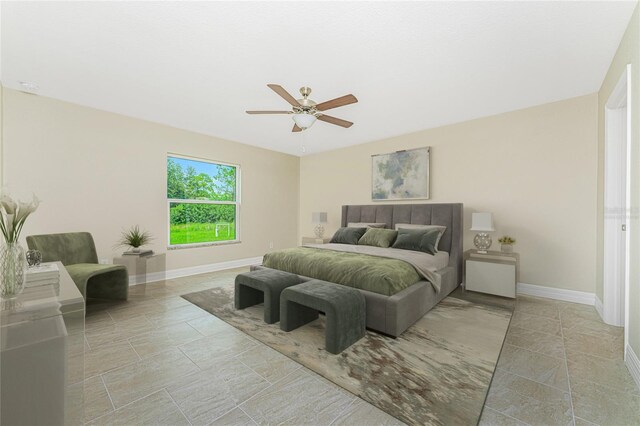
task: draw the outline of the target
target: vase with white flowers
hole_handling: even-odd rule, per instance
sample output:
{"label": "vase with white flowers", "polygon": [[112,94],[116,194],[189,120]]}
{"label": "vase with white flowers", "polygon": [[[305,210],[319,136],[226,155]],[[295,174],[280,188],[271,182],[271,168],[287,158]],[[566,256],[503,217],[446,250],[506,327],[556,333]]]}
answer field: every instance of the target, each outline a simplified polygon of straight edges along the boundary
{"label": "vase with white flowers", "polygon": [[5,194],[0,197],[0,230],[4,238],[5,244],[0,247],[0,297],[5,298],[11,298],[16,296],[23,290],[26,276],[26,258],[24,249],[18,242],[20,234],[26,220],[37,208],[39,204],[39,200],[34,195],[31,202],[16,201],[11,197]]}

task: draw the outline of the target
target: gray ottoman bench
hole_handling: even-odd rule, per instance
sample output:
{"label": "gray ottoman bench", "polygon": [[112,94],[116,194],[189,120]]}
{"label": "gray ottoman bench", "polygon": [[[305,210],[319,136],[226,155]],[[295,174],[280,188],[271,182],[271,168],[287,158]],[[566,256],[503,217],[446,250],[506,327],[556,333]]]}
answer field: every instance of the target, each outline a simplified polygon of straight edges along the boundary
{"label": "gray ottoman bench", "polygon": [[318,318],[318,311],[325,312],[326,318],[325,350],[336,355],[347,348],[365,335],[366,318],[365,301],[364,295],[358,290],[345,286],[318,280],[312,280],[295,286],[284,289],[281,294],[280,309],[280,328],[287,332],[295,329]]}
{"label": "gray ottoman bench", "polygon": [[301,281],[297,275],[282,271],[270,269],[262,269],[236,275],[235,284],[234,304],[236,309],[243,309],[264,302],[264,321],[270,325],[279,321],[280,313],[280,296],[282,291],[286,288],[300,283]]}

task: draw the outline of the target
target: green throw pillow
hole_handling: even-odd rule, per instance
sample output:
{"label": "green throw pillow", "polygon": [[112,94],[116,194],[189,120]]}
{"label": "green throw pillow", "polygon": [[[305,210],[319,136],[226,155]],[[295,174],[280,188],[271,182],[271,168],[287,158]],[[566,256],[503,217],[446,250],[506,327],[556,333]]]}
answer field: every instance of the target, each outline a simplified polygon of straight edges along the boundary
{"label": "green throw pillow", "polygon": [[357,245],[359,240],[364,234],[368,228],[356,228],[342,227],[336,231],[330,242],[332,243],[349,244]]}
{"label": "green throw pillow", "polygon": [[436,246],[440,231],[437,229],[398,229],[398,235],[395,242],[392,247],[394,248],[425,252],[434,255],[437,253]]}
{"label": "green throw pillow", "polygon": [[369,228],[361,238],[358,242],[358,245],[366,245],[387,248],[391,246],[396,238],[398,232],[394,230],[377,228]]}

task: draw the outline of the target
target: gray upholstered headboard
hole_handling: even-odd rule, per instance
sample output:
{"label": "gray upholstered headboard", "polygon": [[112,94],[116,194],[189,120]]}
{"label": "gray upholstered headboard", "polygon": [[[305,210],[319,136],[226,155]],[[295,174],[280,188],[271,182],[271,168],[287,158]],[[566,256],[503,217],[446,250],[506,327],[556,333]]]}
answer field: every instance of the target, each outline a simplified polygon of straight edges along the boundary
{"label": "gray upholstered headboard", "polygon": [[351,222],[386,223],[388,229],[394,229],[396,223],[425,224],[442,225],[448,227],[439,242],[439,249],[450,253],[449,265],[457,269],[458,282],[462,281],[463,233],[463,203],[444,203],[442,204],[393,204],[371,205],[348,205],[342,206],[342,217],[341,226],[346,226]]}

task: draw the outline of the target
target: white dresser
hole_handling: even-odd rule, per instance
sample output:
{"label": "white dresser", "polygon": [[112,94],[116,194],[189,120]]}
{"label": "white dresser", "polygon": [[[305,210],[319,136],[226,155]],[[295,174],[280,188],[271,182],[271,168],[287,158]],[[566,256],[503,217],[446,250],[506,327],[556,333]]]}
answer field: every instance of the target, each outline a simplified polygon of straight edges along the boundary
{"label": "white dresser", "polygon": [[479,253],[478,250],[469,250],[464,253],[464,262],[465,290],[474,291],[512,298],[516,298],[516,287],[519,277],[519,253],[507,253],[495,251],[489,251],[486,253]]}
{"label": "white dresser", "polygon": [[9,300],[0,299],[0,425],[79,425],[83,423],[84,394],[83,390],[84,370],[84,330],[85,308],[84,299],[63,265],[58,262],[60,273],[59,283],[27,287],[19,296]]}

